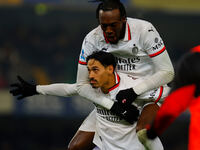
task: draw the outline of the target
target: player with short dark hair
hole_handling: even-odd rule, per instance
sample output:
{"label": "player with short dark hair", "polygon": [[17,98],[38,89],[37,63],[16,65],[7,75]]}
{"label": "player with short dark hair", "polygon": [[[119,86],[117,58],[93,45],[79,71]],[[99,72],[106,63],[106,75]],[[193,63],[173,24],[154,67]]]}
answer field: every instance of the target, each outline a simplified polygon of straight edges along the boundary
{"label": "player with short dark hair", "polygon": [[[128,108],[123,107],[121,102],[126,99],[127,104],[131,104],[138,96],[148,91],[169,83],[173,79],[174,73],[173,67],[162,39],[153,25],[149,22],[138,19],[126,17],[126,12],[122,3],[118,0],[96,0],[100,1],[96,12],[99,24],[100,25],[87,34],[83,42],[79,62],[77,76],[77,82],[74,84],[66,84],[38,85],[37,84],[36,89],[32,94],[30,91],[29,95],[38,93],[46,95],[71,96],[75,94],[78,94],[87,99],[97,104],[122,116],[122,110],[127,111]],[[117,71],[132,75],[135,78],[140,78],[140,83],[136,84],[129,88],[119,91],[116,98],[121,103],[117,103],[103,95],[105,94],[96,95],[88,80],[88,71],[86,65],[86,58],[94,52],[92,51],[105,51],[113,54],[117,60],[117,65],[116,67]],[[69,149],[85,149],[91,147],[91,141],[93,138],[95,130],[94,115],[90,115],[83,123],[69,145]],[[131,121],[132,118],[126,118],[127,121]],[[21,94],[19,90],[16,95]],[[21,96],[28,96],[27,94]]]}
{"label": "player with short dark hair", "polygon": [[[161,87],[144,93],[137,97],[133,103],[129,104],[126,103],[125,100],[121,102],[124,103],[123,107],[128,107],[129,114],[131,114],[131,118],[133,118],[132,122],[128,122],[122,118],[111,111],[104,108],[98,105],[95,105],[96,123],[96,130],[94,140],[98,144],[99,149],[128,150],[143,150],[144,148],[138,140],[136,133],[136,124],[140,115],[140,112],[143,112],[142,109],[147,103],[157,103],[158,99],[163,99],[168,91],[168,88],[165,86],[163,89],[163,94],[160,98]],[[89,75],[89,81],[92,86],[95,90],[94,90],[97,94],[102,93],[108,97],[119,103],[116,99],[116,94],[117,96],[118,91],[128,88],[138,83],[140,79],[135,79],[133,76],[122,73],[115,72],[116,61],[114,56],[110,53],[102,51],[97,51],[88,56],[86,61]],[[154,148],[157,150],[163,150],[162,144],[157,137],[154,141]]]}

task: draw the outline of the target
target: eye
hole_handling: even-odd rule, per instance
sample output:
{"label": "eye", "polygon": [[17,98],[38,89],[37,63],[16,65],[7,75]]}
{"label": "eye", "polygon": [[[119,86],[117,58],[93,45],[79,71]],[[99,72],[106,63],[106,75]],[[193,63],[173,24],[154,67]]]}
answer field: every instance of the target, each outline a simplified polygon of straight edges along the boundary
{"label": "eye", "polygon": [[95,68],[92,70],[95,72],[99,71],[99,69]]}
{"label": "eye", "polygon": [[103,24],[101,24],[101,28],[104,29],[109,25]]}
{"label": "eye", "polygon": [[117,25],[117,23],[113,23],[109,26],[114,27],[118,26]]}

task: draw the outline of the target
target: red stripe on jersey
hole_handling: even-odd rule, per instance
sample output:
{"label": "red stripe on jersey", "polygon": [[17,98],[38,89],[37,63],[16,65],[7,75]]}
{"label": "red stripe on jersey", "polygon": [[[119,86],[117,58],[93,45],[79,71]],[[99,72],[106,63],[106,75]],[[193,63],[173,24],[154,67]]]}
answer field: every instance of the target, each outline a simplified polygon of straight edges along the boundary
{"label": "red stripe on jersey", "polygon": [[103,33],[106,43],[110,43],[109,42],[106,36],[105,32],[103,32]]}
{"label": "red stripe on jersey", "polygon": [[79,60],[79,64],[86,65],[88,64],[85,62],[83,62]]}
{"label": "red stripe on jersey", "polygon": [[129,24],[128,25],[128,40],[131,40],[131,36]]}
{"label": "red stripe on jersey", "polygon": [[200,45],[197,46],[191,49],[192,52],[200,52]]}
{"label": "red stripe on jersey", "polygon": [[116,72],[117,80],[117,81],[115,85],[109,89],[108,90],[109,92],[113,90],[118,87],[120,82],[120,78],[118,74]]}
{"label": "red stripe on jersey", "polygon": [[154,57],[160,54],[165,51],[166,47],[164,46],[161,50],[153,54],[148,55],[151,57]]}
{"label": "red stripe on jersey", "polygon": [[155,101],[155,103],[159,103],[157,102],[161,99],[163,92],[163,86],[160,87],[160,92],[158,97]]}

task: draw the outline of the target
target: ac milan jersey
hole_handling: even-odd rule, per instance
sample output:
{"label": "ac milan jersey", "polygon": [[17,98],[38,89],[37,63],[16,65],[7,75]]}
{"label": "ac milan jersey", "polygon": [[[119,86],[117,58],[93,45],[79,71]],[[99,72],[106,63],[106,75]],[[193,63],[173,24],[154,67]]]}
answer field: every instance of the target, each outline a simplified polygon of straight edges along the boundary
{"label": "ac milan jersey", "polygon": [[[95,108],[96,116],[96,129],[95,133],[96,135],[94,138],[94,142],[102,149],[100,150],[113,149],[118,150],[122,149],[126,150],[140,150],[144,149],[140,142],[138,141],[137,136],[135,130],[136,124],[131,125],[127,122],[114,114],[108,110],[98,105],[97,104]],[[169,89],[168,87],[162,87],[146,92],[136,98],[136,100],[131,104],[136,106],[140,111],[142,108],[146,103],[153,102],[157,103],[158,102],[167,96]],[[116,94],[121,90],[128,88],[137,83],[140,79],[136,79],[129,75],[121,73],[115,73],[116,80],[116,84],[111,88],[109,89],[109,93],[105,95],[111,99],[115,101]],[[158,150],[162,150],[162,145],[158,139],[154,142],[158,142],[159,148],[158,146]],[[101,93],[101,89],[95,89],[96,93]]]}
{"label": "ac milan jersey", "polygon": [[128,73],[129,74],[134,75],[134,77],[143,77],[147,76],[152,75],[155,71],[154,65],[151,58],[157,56],[165,51],[165,46],[159,34],[151,23],[143,20],[135,19],[131,18],[127,18],[126,29],[124,39],[120,40],[117,44],[110,44],[106,39],[100,26],[91,31],[85,38],[83,42],[79,62],[81,64],[86,64],[86,57],[91,54],[95,51],[101,51],[101,50],[112,53],[116,57],[117,61],[117,65],[116,69],[120,72]]}

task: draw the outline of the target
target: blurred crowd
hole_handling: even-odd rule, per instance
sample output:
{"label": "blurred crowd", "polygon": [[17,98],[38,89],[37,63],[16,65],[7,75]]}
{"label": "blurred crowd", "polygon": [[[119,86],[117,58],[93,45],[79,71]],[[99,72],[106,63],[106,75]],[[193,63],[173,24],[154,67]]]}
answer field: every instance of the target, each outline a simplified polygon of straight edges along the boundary
{"label": "blurred crowd", "polygon": [[[22,76],[29,80],[33,80],[37,82],[37,84],[47,84],[51,82],[74,82],[76,74],[77,57],[80,50],[81,45],[80,41],[77,45],[76,40],[81,41],[83,37],[81,36],[78,37],[67,30],[71,30],[64,24],[51,27],[44,26],[37,26],[37,24],[34,26],[25,26],[23,23],[16,26],[6,26],[0,25],[0,84],[0,88],[7,88],[12,81],[16,79],[17,74]],[[51,23],[50,21],[46,23]]]}

